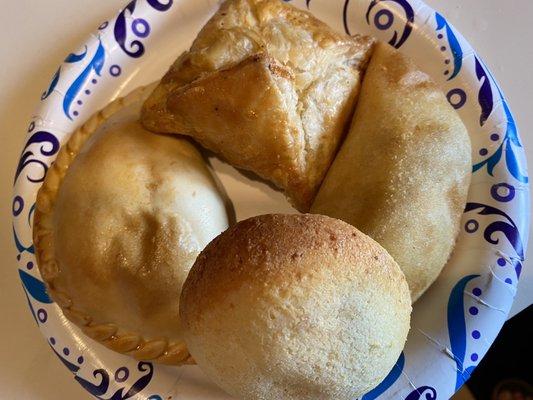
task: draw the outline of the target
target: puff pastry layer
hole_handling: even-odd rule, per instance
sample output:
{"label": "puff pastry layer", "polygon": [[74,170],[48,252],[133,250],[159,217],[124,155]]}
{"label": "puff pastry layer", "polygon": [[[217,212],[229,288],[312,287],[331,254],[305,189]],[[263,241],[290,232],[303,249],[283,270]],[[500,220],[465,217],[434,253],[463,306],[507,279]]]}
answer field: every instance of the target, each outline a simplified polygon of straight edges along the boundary
{"label": "puff pastry layer", "polygon": [[283,189],[293,204],[301,211],[307,211],[326,172],[334,157],[346,126],[350,121],[360,85],[361,73],[368,59],[373,42],[370,38],[361,36],[350,37],[336,32],[310,14],[278,0],[227,0],[203,28],[190,49],[177,59],[143,107],[142,122],[148,129],[158,132],[177,133],[189,135],[236,167],[252,171]]}

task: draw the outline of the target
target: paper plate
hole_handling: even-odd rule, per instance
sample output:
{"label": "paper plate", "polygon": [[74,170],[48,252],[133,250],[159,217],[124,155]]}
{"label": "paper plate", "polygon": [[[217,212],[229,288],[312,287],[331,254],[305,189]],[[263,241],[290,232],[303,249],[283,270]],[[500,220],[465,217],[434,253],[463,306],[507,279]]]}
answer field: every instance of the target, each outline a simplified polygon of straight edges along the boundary
{"label": "paper plate", "polygon": [[[488,69],[469,44],[445,18],[419,0],[297,0],[294,5],[309,10],[332,26],[349,33],[359,32],[373,35],[412,57],[441,85],[450,103],[458,112],[469,130],[473,145],[473,179],[456,249],[440,278],[415,305],[408,342],[396,365],[383,382],[362,399],[447,399],[465,382],[495,339],[511,308],[527,245],[529,226],[529,192],[524,151],[512,116],[503,94]],[[40,105],[28,128],[28,136],[16,172],[12,211],[19,272],[32,314],[51,348],[84,388],[98,399],[230,399],[206,379],[197,367],[165,367],[135,360],[115,353],[86,337],[64,317],[48,295],[36,267],[32,239],[32,220],[36,194],[47,170],[70,133],[93,113],[115,98],[161,77],[176,56],[188,46],[218,5],[215,0],[140,0],[130,2],[117,16],[102,23],[86,43],[65,58],[42,95]],[[216,161],[215,167],[234,202],[239,220],[259,213],[292,211],[281,195],[261,183],[249,181],[226,165]]]}

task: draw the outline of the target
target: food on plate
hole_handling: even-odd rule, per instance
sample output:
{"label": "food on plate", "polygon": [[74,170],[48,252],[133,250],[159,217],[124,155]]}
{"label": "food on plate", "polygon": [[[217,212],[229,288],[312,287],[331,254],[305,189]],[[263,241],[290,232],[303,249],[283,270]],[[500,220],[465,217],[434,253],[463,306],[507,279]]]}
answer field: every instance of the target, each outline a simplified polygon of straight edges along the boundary
{"label": "food on plate", "polygon": [[238,223],[213,240],[199,255],[183,287],[180,304],[180,316],[186,342],[192,356],[207,376],[233,396],[247,400],[262,399],[333,399],[337,400],[358,398],[379,383],[391,369],[401,353],[409,330],[411,303],[407,282],[397,263],[379,244],[347,223],[320,215],[278,215],[259,216]]}
{"label": "food on plate", "polygon": [[208,242],[229,226],[225,199],[205,161],[193,145],[183,138],[156,135],[145,130],[137,120],[139,111],[147,92],[141,89],[109,106],[93,117],[75,133],[61,150],[55,163],[49,170],[45,182],[38,195],[34,229],[34,240],[39,267],[50,294],[61,307],[66,317],[81,327],[86,334],[113,349],[139,359],[174,364],[191,361],[183,339],[178,317],[181,287],[198,254]]}
{"label": "food on plate", "polygon": [[201,31],[189,50],[177,59],[143,107],[141,122],[152,131],[189,135],[236,167],[252,171],[283,189],[293,204],[301,211],[307,211],[325,174],[333,159],[351,117],[360,86],[361,75],[369,57],[373,43],[373,39],[357,35],[353,37],[338,33],[311,15],[279,0],[227,0]]}
{"label": "food on plate", "polygon": [[346,221],[378,241],[396,260],[405,274],[414,302],[437,277],[450,256],[459,230],[460,219],[465,206],[471,173],[471,146],[467,130],[457,114],[429,76],[419,70],[409,59],[385,44],[380,43],[376,48],[366,73],[351,129],[327,175],[312,206],[312,212],[323,214]]}
{"label": "food on plate", "polygon": [[[226,0],[197,36],[189,51],[181,55],[158,84],[137,90],[94,115],[72,135],[49,170],[37,197],[33,234],[38,265],[49,292],[65,315],[90,337],[116,351],[139,359],[174,365],[197,363],[207,376],[234,397],[249,400],[338,400],[359,398],[384,380],[399,358],[409,333],[412,304],[435,281],[453,250],[470,182],[471,146],[467,130],[436,84],[396,49],[365,36],[339,34],[307,12],[279,0]],[[314,214],[271,214],[250,218],[228,228],[234,221],[230,201],[191,138],[235,167],[251,171],[282,189],[297,210]]]}

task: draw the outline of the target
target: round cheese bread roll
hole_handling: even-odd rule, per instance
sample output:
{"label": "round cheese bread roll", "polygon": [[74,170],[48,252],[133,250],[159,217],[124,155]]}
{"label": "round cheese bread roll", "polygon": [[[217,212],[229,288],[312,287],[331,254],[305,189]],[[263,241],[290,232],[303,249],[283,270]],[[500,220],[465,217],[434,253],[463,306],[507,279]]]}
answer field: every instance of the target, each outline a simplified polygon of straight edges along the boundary
{"label": "round cheese bread roll", "polygon": [[207,376],[233,396],[246,400],[296,399],[354,399],[371,389],[385,377],[399,357],[409,330],[411,306],[408,287],[403,274],[394,260],[380,245],[348,224],[328,217],[316,215],[265,215],[242,221],[213,240],[198,257],[184,285],[180,305],[180,316],[186,342],[193,357]]}
{"label": "round cheese bread roll", "polygon": [[460,118],[435,83],[410,60],[387,44],[379,43],[366,73],[351,129],[327,175],[310,211],[341,219],[353,225],[380,243],[394,258],[405,273],[414,302],[438,276],[447,261],[454,246],[461,216],[465,206],[471,176],[471,146],[468,133]]}
{"label": "round cheese bread roll", "polygon": [[129,353],[137,358],[175,364],[188,359],[178,318],[181,287],[198,254],[211,240],[228,227],[225,201],[209,168],[196,148],[185,139],[155,135],[143,129],[139,122],[121,116],[109,121],[104,116],[116,111],[116,104],[96,116],[80,130],[75,132],[51,169],[39,194],[35,228],[35,239],[40,270],[52,296],[62,307],[65,315],[80,326],[88,335],[121,352]]}

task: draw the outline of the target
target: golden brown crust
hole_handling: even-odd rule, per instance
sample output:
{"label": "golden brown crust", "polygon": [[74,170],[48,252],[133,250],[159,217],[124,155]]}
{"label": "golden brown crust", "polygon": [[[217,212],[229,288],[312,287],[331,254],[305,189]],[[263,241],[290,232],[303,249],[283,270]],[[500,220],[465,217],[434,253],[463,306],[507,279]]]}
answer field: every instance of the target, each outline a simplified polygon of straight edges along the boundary
{"label": "golden brown crust", "polygon": [[[303,194],[307,189],[302,168],[303,160],[294,156],[304,151],[299,145],[299,126],[290,119],[286,119],[287,107],[292,107],[291,113],[296,115],[296,101],[289,105],[283,94],[283,86],[289,85],[292,78],[290,70],[264,54],[257,54],[226,70],[213,73],[175,90],[167,100],[167,105],[170,111],[181,118],[184,125],[194,126],[195,132],[194,138],[205,147],[217,153],[238,168],[251,169],[259,175],[268,178],[280,187],[292,188]],[[235,88],[243,82],[254,82],[247,90],[235,97]],[[289,148],[283,138],[289,138],[294,145]],[[268,136],[257,134],[258,130],[271,132]],[[222,135],[212,133],[222,131]]]}
{"label": "golden brown crust", "polygon": [[215,304],[220,302],[229,292],[246,282],[267,282],[273,285],[284,286],[292,281],[322,273],[324,266],[319,263],[309,263],[306,261],[324,256],[341,260],[344,262],[328,264],[329,272],[336,275],[352,272],[345,270],[347,266],[364,270],[356,272],[366,275],[374,265],[380,265],[379,270],[372,271],[375,279],[390,283],[393,290],[401,290],[404,278],[396,263],[380,245],[350,225],[340,220],[316,214],[293,215],[269,214],[250,218],[240,222],[216,238],[201,252],[189,274],[182,293],[183,297],[193,296],[186,301],[191,305],[183,310],[183,318],[190,319],[207,311]]}
{"label": "golden brown crust", "polygon": [[[105,226],[100,224],[107,221],[113,224],[115,216],[105,214],[114,200],[105,198],[108,185],[131,187],[127,166],[123,167],[110,163],[103,174],[113,174],[119,180],[111,182],[100,179],[99,171],[93,171],[94,163],[105,163],[115,142],[119,144],[121,150],[135,155],[138,147],[157,145],[159,141],[167,138],[157,138],[142,132],[137,124],[122,125],[132,140],[124,142],[122,135],[112,132],[90,146],[97,147],[92,153],[89,149],[81,158],[89,170],[83,169],[85,175],[93,173],[97,183],[88,178],[79,188],[71,173],[69,183],[65,184],[67,170],[74,169],[80,173],[80,164],[73,163],[87,140],[115,113],[141,101],[145,98],[150,89],[139,88],[124,98],[116,100],[92,117],[74,133],[60,151],[55,163],[50,167],[43,185],[38,193],[33,232],[38,266],[51,296],[58,304],[67,318],[79,326],[85,334],[112,349],[139,359],[174,365],[192,362],[190,356],[182,339],[166,338],[168,333],[154,333],[168,311],[153,302],[160,298],[176,297],[176,314],[178,309],[177,300],[181,283],[178,278],[182,271],[168,264],[187,254],[180,254],[184,242],[189,245],[188,239],[175,237],[171,219],[166,221],[165,210],[158,211],[154,217],[163,220],[162,225],[146,214],[147,221],[137,221],[153,223],[156,230],[153,236],[149,239],[148,250],[157,250],[157,254],[143,263],[140,273],[146,275],[147,279],[134,270],[140,265],[128,265],[137,259],[137,252],[127,242],[137,228],[133,225],[130,233],[126,228],[119,239]],[[121,325],[130,318],[126,315],[120,323],[111,317],[117,307],[125,314],[132,312],[143,313],[145,309],[151,310],[150,320],[136,332],[131,330],[135,325],[135,318],[131,318],[133,327]],[[169,148],[184,150],[182,155],[190,164],[186,167],[194,169],[201,158],[190,144],[182,146],[172,139]],[[87,299],[91,296],[114,296],[131,296],[127,301],[135,310],[125,310],[116,299]],[[100,211],[85,215],[88,198],[108,202]],[[161,201],[163,194],[157,191],[158,182],[152,181],[154,187],[150,188],[154,202]],[[67,195],[67,201],[78,192],[82,194],[74,209],[61,197]],[[138,159],[136,179],[142,183],[144,167],[140,167],[144,160]],[[151,169],[151,174],[163,174],[160,178],[165,179],[166,164]],[[92,185],[98,185],[104,197],[100,199],[91,193]],[[172,280],[168,285],[162,285],[153,272]],[[110,279],[123,288],[125,293],[117,293],[110,285]],[[139,193],[126,193],[126,197],[140,202]],[[98,240],[84,242],[84,235],[98,235]],[[85,232],[80,232],[77,238],[75,232],[85,220]],[[133,245],[144,251],[145,243],[140,240]],[[144,293],[161,295],[150,299],[140,296]],[[91,256],[100,243],[104,245],[95,257]],[[105,265],[117,264],[115,268],[103,268],[98,259]],[[176,293],[168,293],[168,288],[177,289]],[[129,158],[122,156],[122,162],[127,163]],[[128,208],[133,224],[135,217]],[[56,207],[61,210],[61,219],[56,211]],[[122,216],[116,216],[120,226]],[[122,213],[119,207],[112,212]],[[85,243],[83,248],[79,248],[78,243]],[[80,259],[84,267],[79,269]],[[151,140],[142,141],[142,136]],[[174,325],[174,320],[166,323]],[[94,220],[89,221],[89,214]]]}
{"label": "golden brown crust", "polygon": [[409,59],[386,44],[379,43],[367,70],[351,129],[324,181],[311,210],[345,220],[372,237],[385,247],[405,272],[414,302],[438,276],[453,249],[459,227],[459,223],[466,201],[471,176],[471,147],[468,133],[459,117],[435,83]]}
{"label": "golden brown crust", "polygon": [[182,291],[180,315],[188,348],[200,367],[213,381],[237,398],[294,400],[313,399],[336,400],[351,399],[363,394],[380,381],[398,358],[407,336],[411,308],[408,287],[400,268],[388,253],[373,240],[342,221],[318,215],[265,215],[242,221],[213,240],[199,256],[189,275]]}
{"label": "golden brown crust", "polygon": [[[373,41],[366,37],[351,37],[337,33],[310,14],[278,0],[227,0],[202,30],[189,51],[178,58],[143,107],[142,121],[147,128],[156,131],[190,135],[234,165],[250,170],[280,187],[299,210],[307,212],[322,179],[333,158],[351,116],[358,92],[361,73],[368,59]],[[217,108],[226,110],[224,116]],[[254,101],[258,95],[262,101]]]}

